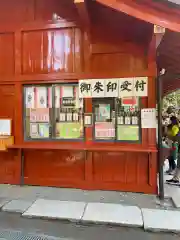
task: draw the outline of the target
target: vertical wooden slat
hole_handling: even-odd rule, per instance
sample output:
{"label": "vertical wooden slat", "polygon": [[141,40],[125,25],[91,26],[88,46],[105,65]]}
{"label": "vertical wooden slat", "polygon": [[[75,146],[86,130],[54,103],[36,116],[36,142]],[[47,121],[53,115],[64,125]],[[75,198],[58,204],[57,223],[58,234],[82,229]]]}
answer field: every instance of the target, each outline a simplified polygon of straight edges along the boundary
{"label": "vertical wooden slat", "polygon": [[125,164],[124,178],[124,183],[127,183],[128,171],[128,153],[123,154],[125,155],[125,163],[124,166]]}
{"label": "vertical wooden slat", "polygon": [[[14,132],[15,140],[15,144],[22,144],[23,140],[23,135],[24,131],[23,122],[24,117],[23,116],[23,89],[21,84],[19,81],[19,77],[22,73],[22,32],[19,30],[15,32],[15,39],[14,43],[15,53],[14,59],[15,67],[15,107],[16,105],[15,112],[14,126],[15,126]],[[24,172],[24,166],[22,166],[22,159],[24,160],[24,158],[22,158],[22,152],[24,150],[18,149],[18,152],[16,165],[18,166],[16,171],[19,176],[19,183],[22,183],[24,180],[24,176],[21,175],[21,172]]]}
{"label": "vertical wooden slat", "polygon": [[18,144],[22,143],[23,139],[23,109],[22,105],[23,101],[23,90],[21,84],[18,80],[19,80],[19,75],[22,74],[22,48],[21,35],[21,31],[16,31],[15,34],[15,54],[14,58],[15,64],[15,105],[16,106],[15,111],[15,120],[14,118],[15,124],[15,143]]}
{"label": "vertical wooden slat", "polygon": [[139,165],[141,164],[141,160],[140,156],[142,155],[138,154],[136,164],[136,175],[137,179],[136,177],[137,181],[136,182],[139,186],[140,182],[140,177],[139,179],[140,173],[140,169],[139,171],[140,166]]}
{"label": "vertical wooden slat", "polygon": [[[15,68],[15,75],[17,76],[21,74],[22,72],[22,67],[21,69],[22,63],[22,51],[21,36],[21,31],[16,31],[14,37],[15,39],[14,44],[15,52],[14,50],[15,54],[14,58]],[[16,80],[18,80],[17,78]]]}
{"label": "vertical wooden slat", "polygon": [[148,182],[151,187],[152,185],[152,176],[153,178],[152,174],[152,170],[151,172],[152,168],[152,162],[151,153],[148,153],[148,174],[149,172],[148,178]]}
{"label": "vertical wooden slat", "polygon": [[[148,57],[148,70],[151,77],[148,78],[148,108],[156,108],[156,71],[156,39],[155,35],[153,35],[149,46]],[[148,144],[152,146],[155,146],[156,144],[156,129],[148,129]]]}
{"label": "vertical wooden slat", "polygon": [[14,50],[15,54],[14,58],[15,64],[15,75],[20,75],[22,71],[22,67],[21,69],[22,63],[22,50],[21,35],[21,30],[20,32],[19,30],[15,32],[14,38],[15,38],[14,44],[15,52]]}
{"label": "vertical wooden slat", "polygon": [[[86,180],[88,181],[92,181],[93,179],[92,173],[93,171],[93,158],[92,160],[93,156],[93,153],[91,152],[86,152],[87,159],[86,157],[85,162],[85,172]],[[92,137],[92,127],[86,127],[85,132],[85,140],[87,145],[91,145],[93,140]],[[88,98],[86,98],[85,101],[85,112],[88,113],[92,113],[92,99]]]}
{"label": "vertical wooden slat", "polygon": [[89,73],[91,69],[91,57],[90,46],[90,42],[88,36],[88,34],[86,33],[84,33],[84,39],[83,43],[84,42],[83,46],[84,52],[84,63],[83,67],[84,67],[83,71],[87,73]]}

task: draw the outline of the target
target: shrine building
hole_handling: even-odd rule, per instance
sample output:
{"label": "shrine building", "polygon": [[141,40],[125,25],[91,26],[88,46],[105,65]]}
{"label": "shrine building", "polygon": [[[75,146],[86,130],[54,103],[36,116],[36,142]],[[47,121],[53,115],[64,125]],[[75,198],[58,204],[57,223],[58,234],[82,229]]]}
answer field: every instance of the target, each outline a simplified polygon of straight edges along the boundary
{"label": "shrine building", "polygon": [[161,69],[165,69],[165,73],[162,78],[162,96],[180,87],[179,75],[180,71],[179,62],[180,50],[180,6],[174,1],[128,0],[23,0],[0,1],[0,126],[0,184],[30,185],[64,187],[92,190],[111,190],[137,192],[157,194],[157,178],[158,166],[156,132],[156,80],[157,74]]}

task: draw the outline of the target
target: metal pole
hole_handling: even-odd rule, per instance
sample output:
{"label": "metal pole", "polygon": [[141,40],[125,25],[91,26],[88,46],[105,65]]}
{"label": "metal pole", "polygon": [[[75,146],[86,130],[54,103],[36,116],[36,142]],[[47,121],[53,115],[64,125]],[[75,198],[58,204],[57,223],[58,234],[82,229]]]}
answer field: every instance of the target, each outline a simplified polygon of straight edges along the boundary
{"label": "metal pole", "polygon": [[160,73],[158,73],[157,76],[157,101],[158,119],[158,155],[157,153],[158,158],[158,162],[159,178],[159,198],[162,200],[164,200],[164,174],[163,167],[164,163],[163,158],[162,138],[162,83]]}
{"label": "metal pole", "polygon": [[21,149],[21,172],[20,185],[23,186],[24,186],[24,149]]}

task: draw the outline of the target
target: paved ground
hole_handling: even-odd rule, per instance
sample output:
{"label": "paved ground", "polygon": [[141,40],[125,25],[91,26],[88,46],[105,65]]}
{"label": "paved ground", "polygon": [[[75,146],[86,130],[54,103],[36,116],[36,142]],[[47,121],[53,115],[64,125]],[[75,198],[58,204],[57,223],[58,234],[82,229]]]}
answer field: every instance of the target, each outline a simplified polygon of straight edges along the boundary
{"label": "paved ground", "polygon": [[123,204],[133,206],[137,206],[141,208],[161,208],[166,209],[173,208],[173,204],[169,199],[164,202],[160,203],[155,195],[151,195],[136,193],[119,192],[113,191],[86,191],[78,189],[55,188],[47,187],[39,187],[25,186],[21,187],[19,186],[5,185],[1,184],[0,187],[0,198],[11,199],[21,199],[30,201],[34,201],[40,198],[52,200],[68,201],[93,202],[110,203],[119,204]]}
{"label": "paved ground", "polygon": [[[29,233],[37,235],[45,235],[57,237],[63,240],[97,240],[101,239],[106,240],[131,240],[129,239],[138,240],[180,240],[180,235],[173,234],[153,233],[144,232],[143,230],[139,229],[128,228],[122,227],[115,227],[95,225],[89,225],[83,226],[71,223],[60,222],[56,221],[52,221],[33,219],[25,219],[21,217],[17,214],[11,214],[0,212],[0,232],[8,229],[12,231],[22,231],[25,235]],[[12,240],[10,239],[4,238],[7,240]],[[18,238],[14,240],[19,240]]]}
{"label": "paved ground", "polygon": [[160,202],[155,195],[150,195],[109,191],[86,191],[75,189],[68,189],[45,187],[20,186],[0,185],[0,207],[2,211],[7,212],[19,213],[23,214],[23,217],[35,218],[67,220],[85,224],[90,223],[108,224],[124,226],[139,227],[149,230],[155,231],[174,232],[180,232],[180,210],[174,207],[172,202],[169,198],[165,202]]}

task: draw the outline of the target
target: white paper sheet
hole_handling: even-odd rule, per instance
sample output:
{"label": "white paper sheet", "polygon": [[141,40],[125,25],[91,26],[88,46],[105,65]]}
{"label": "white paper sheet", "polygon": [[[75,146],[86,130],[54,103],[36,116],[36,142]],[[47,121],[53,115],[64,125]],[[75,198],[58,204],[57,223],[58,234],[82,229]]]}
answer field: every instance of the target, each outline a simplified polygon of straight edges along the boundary
{"label": "white paper sheet", "polygon": [[9,119],[0,119],[0,135],[7,136],[11,136],[11,120]]}
{"label": "white paper sheet", "polygon": [[73,98],[74,97],[73,86],[62,86],[62,96],[63,98],[67,98],[72,97]]}
{"label": "white paper sheet", "polygon": [[59,116],[60,121],[64,122],[65,120],[65,113],[60,113]]}
{"label": "white paper sheet", "polygon": [[85,115],[84,117],[84,121],[85,125],[91,125],[92,123],[92,116],[90,115]]}
{"label": "white paper sheet", "polygon": [[156,128],[157,123],[156,122],[156,109],[154,108],[145,108],[147,109],[142,109],[141,112],[141,122],[142,128]]}
{"label": "white paper sheet", "polygon": [[67,121],[72,122],[72,113],[67,113],[66,116]]}
{"label": "white paper sheet", "polygon": [[34,87],[28,87],[26,88],[25,89],[25,96],[26,100],[25,105],[26,103],[26,108],[34,108],[35,106],[35,100]]}
{"label": "white paper sheet", "polygon": [[37,87],[36,90],[37,97],[37,101],[36,104],[37,108],[47,108],[47,88],[45,87]]}
{"label": "white paper sheet", "polygon": [[73,121],[78,121],[79,115],[78,117],[78,113],[73,113]]}

